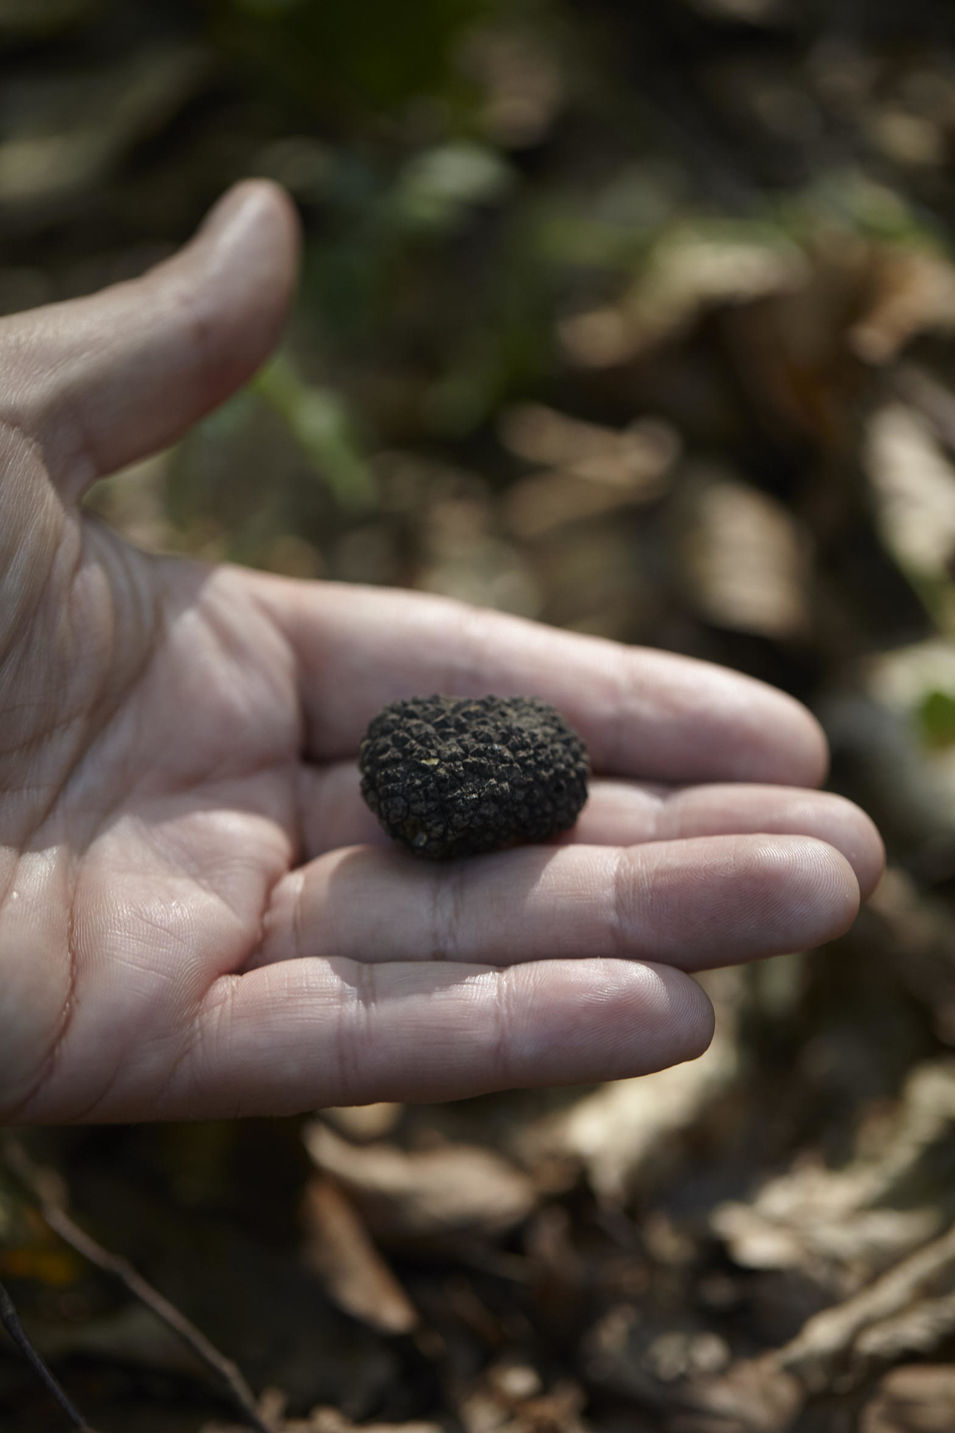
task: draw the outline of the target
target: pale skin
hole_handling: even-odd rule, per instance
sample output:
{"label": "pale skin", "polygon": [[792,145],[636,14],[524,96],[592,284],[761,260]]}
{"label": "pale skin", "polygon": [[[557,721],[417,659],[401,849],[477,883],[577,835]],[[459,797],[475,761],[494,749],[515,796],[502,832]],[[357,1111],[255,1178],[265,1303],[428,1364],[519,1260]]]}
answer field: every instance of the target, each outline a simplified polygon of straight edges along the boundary
{"label": "pale skin", "polygon": [[[825,743],[813,717],[789,698],[720,668],[565,633],[427,596],[295,581],[140,553],[79,508],[90,482],[172,442],[245,380],[275,344],[295,280],[298,232],[290,204],[274,186],[254,181],[231,191],[190,246],[145,277],[91,297],[0,321],[0,1123],[95,1121],[280,1114],[331,1104],[461,1097],[499,1088],[614,1078],[648,1072],[699,1055],[712,1037],[712,1010],[691,972],[816,945],[845,932],[882,871],[882,844],[867,817],[845,800],[813,789],[825,776]],[[364,725],[389,699],[438,691],[456,694],[533,692],[554,702],[588,742],[596,775],[586,809],[564,841],[443,865],[420,862],[390,846],[359,799],[355,756]]]}

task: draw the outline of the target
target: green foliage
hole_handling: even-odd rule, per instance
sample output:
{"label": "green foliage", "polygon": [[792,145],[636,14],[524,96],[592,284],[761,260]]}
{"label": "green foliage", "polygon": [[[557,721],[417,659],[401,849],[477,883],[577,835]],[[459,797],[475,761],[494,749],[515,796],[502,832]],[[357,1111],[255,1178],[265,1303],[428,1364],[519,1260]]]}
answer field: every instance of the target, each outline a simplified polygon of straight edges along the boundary
{"label": "green foliage", "polygon": [[423,151],[412,157],[399,174],[390,197],[390,209],[395,219],[404,227],[433,232],[451,231],[458,227],[474,207],[504,198],[513,185],[514,173],[502,157],[489,148],[468,142],[452,142]]}
{"label": "green foliage", "polygon": [[366,0],[356,4],[318,3],[314,0],[220,0],[212,6],[218,42],[258,70],[264,70],[286,95],[291,88],[299,102],[312,112],[334,110],[367,118],[369,112],[394,110],[416,96],[440,90],[444,98],[453,98],[446,67],[454,42],[462,29],[488,11],[488,0],[417,0],[408,6],[389,0]]}
{"label": "green foliage", "polygon": [[945,748],[955,745],[955,693],[939,689],[934,689],[925,693],[917,709],[917,720],[921,738],[926,746],[934,748]]}
{"label": "green foliage", "polygon": [[253,380],[252,390],[280,416],[317,473],[329,488],[340,508],[347,512],[360,511],[375,504],[376,491],[373,476],[359,449],[345,405],[339,397],[329,389],[305,383],[287,356],[278,354]]}

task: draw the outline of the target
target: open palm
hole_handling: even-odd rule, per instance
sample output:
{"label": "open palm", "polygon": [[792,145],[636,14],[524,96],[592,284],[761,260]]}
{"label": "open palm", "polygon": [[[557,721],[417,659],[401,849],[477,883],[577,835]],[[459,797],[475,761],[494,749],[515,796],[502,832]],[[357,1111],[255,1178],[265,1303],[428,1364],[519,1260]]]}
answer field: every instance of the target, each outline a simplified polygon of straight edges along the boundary
{"label": "open palm", "polygon": [[[143,278],[82,301],[27,313],[0,323],[0,1042],[0,1121],[163,1118],[268,1113],[380,1098],[447,1098],[510,1085],[608,1078],[653,1069],[698,1054],[711,1036],[711,1008],[687,971],[814,944],[845,929],[881,870],[881,845],[866,816],[844,801],[808,789],[824,773],[824,743],[812,718],[788,698],[718,668],[569,635],[418,595],[292,581],[139,553],[79,509],[82,492],[95,478],[171,441],[250,374],[275,341],[295,274],[296,228],[288,202],[270,184],[247,183],[228,195],[187,250]],[[359,799],[355,755],[366,721],[389,699],[431,693],[535,692],[556,703],[588,742],[597,776],[587,808],[567,840],[440,866],[417,862],[388,845]]]}

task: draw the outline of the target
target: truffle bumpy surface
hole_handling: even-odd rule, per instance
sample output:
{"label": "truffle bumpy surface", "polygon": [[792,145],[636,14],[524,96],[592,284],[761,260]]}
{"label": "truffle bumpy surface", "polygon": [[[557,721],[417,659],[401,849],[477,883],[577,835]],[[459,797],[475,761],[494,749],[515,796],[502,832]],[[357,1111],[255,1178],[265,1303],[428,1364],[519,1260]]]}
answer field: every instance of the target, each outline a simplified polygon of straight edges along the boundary
{"label": "truffle bumpy surface", "polygon": [[383,709],[371,722],[360,746],[361,792],[388,835],[416,855],[440,861],[549,839],[574,823],[586,800],[589,765],[585,745],[556,709],[538,698],[489,696],[463,699],[437,695],[398,701]]}

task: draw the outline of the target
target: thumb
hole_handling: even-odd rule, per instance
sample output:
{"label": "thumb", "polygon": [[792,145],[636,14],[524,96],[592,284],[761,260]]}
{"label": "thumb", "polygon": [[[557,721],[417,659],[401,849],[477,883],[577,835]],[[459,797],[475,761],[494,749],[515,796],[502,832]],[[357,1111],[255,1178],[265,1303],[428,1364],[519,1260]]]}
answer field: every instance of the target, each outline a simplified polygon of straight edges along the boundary
{"label": "thumb", "polygon": [[232,393],[254,372],[276,343],[292,291],[297,267],[298,223],[291,202],[281,189],[267,181],[249,180],[236,186],[215,206],[193,240],[178,253],[139,278],[113,286],[93,296],[42,308],[0,320],[0,419],[38,442],[52,477],[64,493],[77,499],[92,481],[175,441],[197,420]]}

